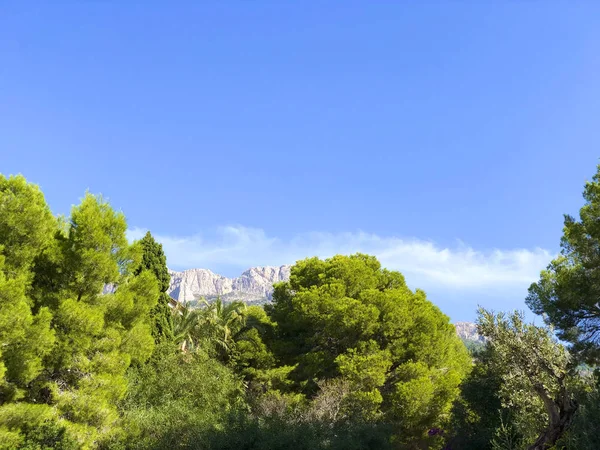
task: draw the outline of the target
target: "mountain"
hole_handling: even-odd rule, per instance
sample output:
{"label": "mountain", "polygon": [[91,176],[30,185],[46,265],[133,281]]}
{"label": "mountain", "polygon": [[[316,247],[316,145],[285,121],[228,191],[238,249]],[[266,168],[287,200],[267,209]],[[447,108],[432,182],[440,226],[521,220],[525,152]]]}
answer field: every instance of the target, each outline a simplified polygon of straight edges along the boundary
{"label": "mountain", "polygon": [[471,354],[481,351],[485,346],[486,338],[480,335],[477,330],[477,326],[475,323],[467,322],[457,322],[453,325],[455,325],[456,332],[463,342]]}
{"label": "mountain", "polygon": [[477,324],[470,322],[458,322],[454,323],[458,336],[464,340],[473,341],[478,341],[483,343],[485,341],[484,337],[479,335],[477,331]]}
{"label": "mountain", "polygon": [[277,267],[267,266],[250,268],[235,278],[230,278],[214,273],[207,269],[191,269],[180,272],[169,270],[171,280],[168,292],[171,297],[180,302],[190,302],[193,306],[201,296],[210,301],[218,296],[225,301],[241,300],[246,302],[259,304],[271,301],[274,283],[288,280],[290,275],[290,264]]}

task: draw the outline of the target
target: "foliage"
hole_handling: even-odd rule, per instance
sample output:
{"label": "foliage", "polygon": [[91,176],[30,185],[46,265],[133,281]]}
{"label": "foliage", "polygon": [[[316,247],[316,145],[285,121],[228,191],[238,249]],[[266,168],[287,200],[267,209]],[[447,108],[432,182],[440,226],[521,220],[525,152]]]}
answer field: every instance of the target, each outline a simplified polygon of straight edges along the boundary
{"label": "foliage", "polygon": [[[114,404],[126,393],[125,373],[131,362],[144,362],[153,351],[153,343],[148,322],[149,311],[154,307],[158,294],[154,277],[145,271],[133,278],[132,271],[137,255],[125,237],[126,223],[123,215],[113,211],[102,198],[87,194],[78,206],[74,207],[69,220],[58,220],[52,217],[40,191],[21,177],[1,178],[0,183],[0,239],[0,336],[2,353],[0,361],[0,416],[11,416],[10,425],[2,424],[2,440],[12,439],[12,445],[33,448],[48,440],[57,439],[65,444],[75,440],[80,448],[92,447],[103,437],[115,432],[118,414]],[[105,284],[117,285],[115,293],[102,295]],[[44,420],[36,419],[43,413]]]}
{"label": "foliage", "polygon": [[276,285],[272,305],[265,308],[276,325],[276,337],[272,345],[274,353],[285,366],[296,366],[290,374],[297,392],[313,397],[319,392],[319,381],[337,378],[348,380],[352,387],[352,401],[364,417],[381,417],[394,424],[399,432],[396,439],[407,445],[422,445],[437,438],[428,436],[428,429],[442,426],[447,422],[451,405],[458,392],[458,385],[470,366],[467,352],[447,317],[428,301],[422,291],[413,292],[407,287],[402,274],[381,269],[379,262],[374,257],[358,254],[351,256],[338,256],[325,260],[313,258],[300,261],[292,268],[290,281]]}
{"label": "foliage", "polygon": [[478,353],[482,352],[485,348],[485,343],[481,341],[477,340],[461,338],[462,341],[471,356],[477,355]]}
{"label": "foliage", "polygon": [[[201,350],[193,352],[181,353],[174,344],[164,343],[158,346],[150,361],[145,365],[132,369],[128,377],[128,394],[121,404],[124,426],[130,431],[120,443],[128,448],[179,448],[184,444],[190,445],[195,440],[199,440],[198,444],[207,436],[222,428],[229,414],[244,409],[242,386],[231,371]],[[105,445],[113,449],[118,443],[109,442]]]}
{"label": "foliage", "polygon": [[194,350],[196,344],[198,340],[199,328],[199,311],[191,308],[187,303],[179,303],[172,312],[173,331],[174,341],[182,351],[190,350]]}
{"label": "foliage", "polygon": [[74,450],[80,447],[75,440],[68,432],[63,420],[58,418],[56,409],[46,405],[38,405],[26,403],[11,403],[3,406],[0,410],[0,449],[11,449],[18,448],[30,450],[48,450],[52,449],[63,450]]}
{"label": "foliage", "polygon": [[33,276],[31,269],[38,252],[47,250],[52,239],[52,231],[57,226],[38,187],[29,185],[22,176],[7,178],[0,175],[0,405],[24,397],[26,387],[43,371],[43,358],[49,354],[55,341],[55,333],[50,327],[52,316],[48,308],[33,308],[30,293]]}
{"label": "foliage", "polygon": [[[492,370],[500,375],[502,379],[500,394],[505,408],[518,409],[521,420],[513,423],[525,440],[531,443],[529,449],[549,449],[560,439],[569,427],[577,409],[577,403],[574,399],[570,384],[572,369],[570,355],[562,345],[555,340],[550,329],[525,324],[522,313],[515,312],[508,316],[502,313],[494,314],[480,307],[478,321],[478,332],[489,339],[488,345],[491,352],[490,365]],[[505,438],[513,439],[513,428],[509,427],[502,430]],[[547,415],[544,419],[542,411]]]}
{"label": "foliage", "polygon": [[159,295],[156,306],[152,309],[151,314],[152,335],[157,343],[164,340],[168,341],[172,341],[174,337],[173,332],[173,323],[171,309],[169,302],[169,296],[166,291],[169,287],[170,281],[170,277],[166,262],[166,258],[161,244],[157,243],[151,234],[148,231],[138,244],[141,248],[142,254],[141,260],[139,265],[134,271],[134,275],[139,275],[145,271],[149,271],[156,277],[158,284]]}
{"label": "foliage", "polygon": [[492,364],[493,353],[491,347],[485,347],[474,354],[475,362],[472,370],[460,385],[460,397],[453,406],[452,417],[452,427],[451,448],[466,450],[490,450],[492,440],[496,432],[502,425],[504,411],[500,395],[502,384],[501,375],[495,369]]}
{"label": "foliage", "polygon": [[40,252],[48,247],[56,227],[56,222],[50,211],[39,187],[28,183],[23,176],[15,176],[7,178],[0,174],[0,236],[0,243],[2,247],[2,254],[6,257],[4,273],[11,278],[20,274],[26,273]]}
{"label": "foliage", "polygon": [[250,390],[266,390],[277,389],[283,391],[287,391],[290,385],[286,380],[289,373],[294,367],[276,367],[276,360],[266,343],[273,338],[275,325],[269,318],[262,307],[256,306],[249,306],[245,311],[245,325],[235,334],[235,351],[233,355],[233,365],[236,372],[240,374],[248,384]]}
{"label": "foliage", "polygon": [[242,386],[230,370],[201,350],[183,353],[177,352],[176,348],[160,344],[148,364],[131,370],[129,378],[129,394],[121,404],[124,427],[131,431],[120,439],[105,442],[106,448],[157,449],[177,448],[222,450],[235,448],[240,450],[295,449],[389,449],[389,429],[372,424],[353,425],[340,422],[331,422],[329,415],[321,416],[327,409],[319,402],[311,404],[301,396],[271,391],[253,400],[252,409],[254,414],[250,414],[242,395]]}
{"label": "foliage", "polygon": [[600,165],[591,182],[586,183],[583,195],[586,204],[580,209],[579,220],[565,214],[563,234],[561,241],[561,255],[551,262],[547,269],[541,273],[540,280],[530,287],[526,302],[535,313],[544,315],[547,322],[554,325],[561,339],[574,344],[573,350],[590,362],[600,362],[600,311],[597,300],[600,296],[600,209]]}
{"label": "foliage", "polygon": [[490,442],[492,450],[520,450],[524,448],[523,439],[516,430],[514,426],[510,423],[507,424],[501,421],[500,426],[496,430],[494,436]]}
{"label": "foliage", "polygon": [[246,304],[240,301],[236,301],[226,304],[217,298],[215,302],[209,303],[203,300],[203,308],[193,309],[187,304],[179,304],[173,313],[174,331],[175,340],[183,350],[193,350],[199,346],[206,345],[211,354],[226,363],[230,361],[235,351],[236,344],[235,340],[239,333],[244,329],[246,321]]}
{"label": "foliage", "polygon": [[67,218],[53,216],[39,188],[20,177],[0,177],[0,449],[201,449],[205,450],[328,449],[415,449],[440,448],[496,450],[514,448],[583,450],[600,448],[596,426],[600,418],[598,381],[592,374],[599,349],[599,316],[595,302],[598,292],[600,172],[587,186],[579,221],[566,217],[562,256],[553,262],[530,291],[528,303],[557,327],[560,336],[574,344],[572,349],[593,365],[584,366],[554,338],[553,329],[525,324],[522,314],[495,314],[480,309],[478,329],[487,342],[461,342],[447,317],[427,299],[423,290],[410,291],[400,273],[383,269],[375,257],[361,254],[297,261],[288,282],[276,284],[273,304],[262,307],[236,302],[199,302],[203,307],[192,309],[187,303],[171,309],[168,304],[169,274],[162,246],[149,233],[130,246],[126,238],[126,220],[101,197],[87,193]]}
{"label": "foliage", "polygon": [[597,430],[600,419],[600,392],[598,379],[592,376],[586,375],[582,375],[578,384],[575,390],[575,395],[579,405],[577,413],[569,430],[557,445],[557,448],[564,448],[568,450],[595,450],[600,448],[600,435]]}
{"label": "foliage", "polygon": [[524,449],[529,443],[531,448],[548,448],[562,435],[564,439],[573,433],[564,434],[573,420],[577,423],[575,394],[585,388],[572,366],[572,359],[563,346],[554,339],[550,329],[525,324],[521,313],[495,314],[479,309],[479,332],[488,337],[486,346],[474,354],[475,362],[473,369],[461,385],[461,395],[453,410],[453,436],[449,441],[453,449]]}
{"label": "foliage", "polygon": [[230,360],[235,350],[235,339],[239,332],[244,329],[246,322],[246,306],[244,302],[240,301],[235,301],[225,304],[219,297],[215,301],[209,304],[204,300],[204,308],[200,309],[198,336],[213,346],[217,358],[226,363]]}

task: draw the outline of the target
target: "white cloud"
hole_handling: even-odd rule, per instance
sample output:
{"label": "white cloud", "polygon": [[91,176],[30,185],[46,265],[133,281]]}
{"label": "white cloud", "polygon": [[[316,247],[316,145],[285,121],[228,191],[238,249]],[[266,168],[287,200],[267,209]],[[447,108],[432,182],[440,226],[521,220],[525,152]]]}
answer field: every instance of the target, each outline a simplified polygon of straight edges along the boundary
{"label": "white cloud", "polygon": [[[409,285],[427,289],[439,287],[476,291],[485,288],[498,288],[502,290],[523,289],[539,277],[539,273],[548,263],[553,255],[545,249],[517,249],[478,251],[460,242],[455,248],[443,248],[430,241],[381,236],[362,232],[330,233],[317,232],[302,234],[288,240],[267,236],[263,230],[236,226],[227,226],[218,229],[215,238],[207,239],[200,235],[180,237],[155,235],[156,239],[163,244],[169,266],[175,269],[203,267],[218,272],[224,268],[242,270],[252,266],[289,264],[309,256],[329,257],[336,254],[348,254],[360,252],[377,256],[384,267],[401,271],[406,277]],[[134,227],[128,234],[130,239],[140,239],[147,230]]]}

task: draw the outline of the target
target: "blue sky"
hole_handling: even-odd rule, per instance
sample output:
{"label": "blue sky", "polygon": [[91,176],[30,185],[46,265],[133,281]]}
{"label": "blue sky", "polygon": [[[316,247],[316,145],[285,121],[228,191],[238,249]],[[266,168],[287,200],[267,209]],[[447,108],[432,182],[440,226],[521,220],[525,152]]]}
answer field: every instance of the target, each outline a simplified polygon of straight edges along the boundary
{"label": "blue sky", "polygon": [[9,2],[0,6],[0,173],[21,173],[42,187],[55,213],[67,213],[87,189],[104,195],[127,215],[133,238],[149,228],[163,242],[172,268],[204,267],[232,276],[253,265],[282,264],[307,256],[362,251],[378,255],[386,266],[404,271],[411,286],[420,287],[454,320],[472,320],[477,303],[497,309],[522,308],[527,286],[558,250],[563,213],[576,213],[582,203],[581,190],[599,162],[600,118],[600,4],[589,2],[482,2],[449,0],[433,2],[175,2]]}

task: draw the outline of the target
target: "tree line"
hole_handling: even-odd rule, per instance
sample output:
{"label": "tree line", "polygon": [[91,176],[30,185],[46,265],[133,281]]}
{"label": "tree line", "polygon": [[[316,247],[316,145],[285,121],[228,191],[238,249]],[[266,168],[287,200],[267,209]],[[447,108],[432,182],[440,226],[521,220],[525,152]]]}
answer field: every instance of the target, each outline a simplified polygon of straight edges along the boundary
{"label": "tree line", "polygon": [[447,316],[420,290],[409,289],[401,272],[385,270],[374,256],[359,254],[299,260],[292,268],[289,281],[275,284],[272,304],[251,307],[239,301],[203,303],[199,308],[169,306],[169,275],[164,250],[150,233],[132,244],[126,239],[126,218],[101,197],[87,193],[68,217],[53,216],[40,189],[21,176],[0,177],[0,448],[5,449],[346,449],[600,449],[596,428],[600,415],[596,366],[600,353],[600,169],[584,190],[585,203],[578,219],[566,215],[560,254],[529,289],[526,304],[545,319],[545,327],[526,323],[522,313],[478,310],[478,332],[487,338],[485,345],[465,347]]}

